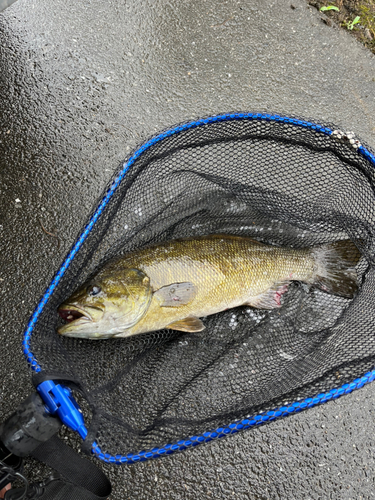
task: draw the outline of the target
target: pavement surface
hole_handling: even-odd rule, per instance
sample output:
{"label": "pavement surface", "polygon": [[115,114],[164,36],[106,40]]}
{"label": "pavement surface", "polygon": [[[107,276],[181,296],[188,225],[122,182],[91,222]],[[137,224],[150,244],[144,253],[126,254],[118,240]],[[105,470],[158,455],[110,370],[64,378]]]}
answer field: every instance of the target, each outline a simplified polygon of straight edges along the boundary
{"label": "pavement surface", "polygon": [[[116,167],[135,145],[162,129],[180,121],[233,110],[266,111],[310,117],[330,121],[354,133],[375,148],[375,57],[344,31],[324,25],[320,14],[303,0],[284,1],[195,1],[157,0],[129,1],[19,0],[0,14],[0,297],[1,305],[0,422],[33,390],[28,369],[21,350],[22,333],[29,316],[80,229],[87,214]],[[289,418],[161,460],[124,467],[101,465],[113,482],[112,500],[139,499],[327,499],[365,499],[374,497],[374,421],[375,411],[374,384],[342,398]],[[43,478],[44,467],[28,459],[25,469],[31,478]]]}

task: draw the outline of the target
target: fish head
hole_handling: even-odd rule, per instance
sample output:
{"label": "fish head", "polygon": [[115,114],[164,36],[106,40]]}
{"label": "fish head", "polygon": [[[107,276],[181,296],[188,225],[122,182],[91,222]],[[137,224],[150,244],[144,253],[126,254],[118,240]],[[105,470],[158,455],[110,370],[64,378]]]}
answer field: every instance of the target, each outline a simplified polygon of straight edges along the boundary
{"label": "fish head", "polygon": [[121,271],[109,272],[101,272],[78,290],[58,308],[58,313],[67,323],[58,329],[59,334],[70,337],[89,338],[96,339],[109,338],[135,325],[145,314],[150,304],[152,296],[152,290],[149,277],[139,269],[126,269]]}

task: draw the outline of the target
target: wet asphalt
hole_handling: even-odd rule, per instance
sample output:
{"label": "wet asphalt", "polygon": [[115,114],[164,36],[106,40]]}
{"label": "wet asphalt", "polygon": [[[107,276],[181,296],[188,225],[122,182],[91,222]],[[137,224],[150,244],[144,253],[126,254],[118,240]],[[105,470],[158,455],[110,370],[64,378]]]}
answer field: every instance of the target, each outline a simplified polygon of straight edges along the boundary
{"label": "wet asphalt", "polygon": [[[344,31],[323,24],[320,13],[302,0],[284,1],[222,1],[130,0],[126,1],[19,0],[0,14],[0,295],[1,307],[0,422],[33,390],[21,349],[22,332],[29,316],[79,230],[87,214],[116,167],[135,145],[162,129],[187,119],[234,110],[269,111],[328,120],[358,135],[375,148],[375,57]],[[272,424],[157,461],[125,467],[103,466],[113,482],[112,500],[149,499],[361,499],[374,498],[374,421],[375,411],[374,384],[338,400]],[[30,460],[25,466],[30,477],[41,477],[44,469]]]}

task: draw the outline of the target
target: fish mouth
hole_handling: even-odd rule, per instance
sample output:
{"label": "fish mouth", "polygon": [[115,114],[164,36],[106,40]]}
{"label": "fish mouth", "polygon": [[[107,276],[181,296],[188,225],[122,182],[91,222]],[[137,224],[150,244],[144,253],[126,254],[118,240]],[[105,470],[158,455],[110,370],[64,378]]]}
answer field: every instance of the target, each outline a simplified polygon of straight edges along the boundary
{"label": "fish mouth", "polygon": [[69,324],[79,319],[83,319],[89,321],[93,321],[92,315],[85,309],[82,309],[76,306],[68,304],[61,306],[58,310],[59,316]]}
{"label": "fish mouth", "polygon": [[60,326],[57,330],[59,334],[67,336],[80,337],[87,337],[87,331],[92,329],[94,324],[95,325],[100,322],[104,314],[104,308],[92,306],[81,307],[67,303],[61,305],[58,309],[58,313],[61,318],[67,322],[64,325]]}
{"label": "fish mouth", "polygon": [[87,332],[92,330],[101,320],[104,314],[104,308],[93,306],[86,306],[82,307],[64,302],[58,309],[58,314],[66,323],[59,327],[56,331],[61,335],[70,337],[87,338]]}

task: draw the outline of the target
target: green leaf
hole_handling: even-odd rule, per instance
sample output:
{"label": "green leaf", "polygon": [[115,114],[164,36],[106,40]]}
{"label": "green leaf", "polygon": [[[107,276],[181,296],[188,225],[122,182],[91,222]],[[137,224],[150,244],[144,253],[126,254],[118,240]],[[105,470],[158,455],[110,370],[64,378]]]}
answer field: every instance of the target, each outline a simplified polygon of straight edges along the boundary
{"label": "green leaf", "polygon": [[349,30],[353,30],[355,24],[358,24],[360,20],[360,16],[357,16],[354,20],[347,23],[347,27]]}
{"label": "green leaf", "polygon": [[339,8],[335,6],[331,5],[327,6],[324,6],[320,8],[320,11],[326,11],[333,10],[339,12]]}

